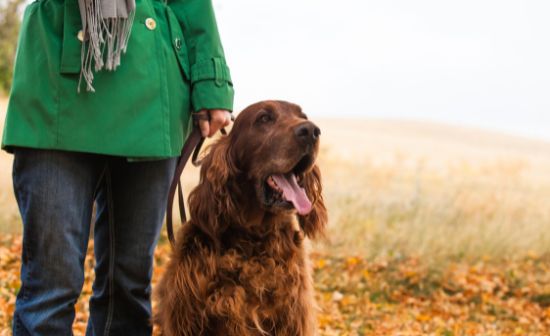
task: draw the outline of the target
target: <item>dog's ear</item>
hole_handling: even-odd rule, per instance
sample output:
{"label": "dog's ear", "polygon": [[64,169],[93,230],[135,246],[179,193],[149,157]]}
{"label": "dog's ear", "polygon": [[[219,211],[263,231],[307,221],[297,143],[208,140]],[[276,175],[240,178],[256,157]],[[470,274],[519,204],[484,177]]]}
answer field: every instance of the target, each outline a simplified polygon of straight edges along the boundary
{"label": "dog's ear", "polygon": [[316,164],[311,170],[304,175],[303,179],[303,183],[307,196],[311,201],[313,206],[311,212],[304,216],[299,216],[299,222],[302,229],[307,236],[311,238],[316,238],[323,235],[328,219],[326,207],[325,208],[322,192],[321,174],[320,170]]}
{"label": "dog's ear", "polygon": [[216,143],[210,147],[210,151],[203,160],[201,165],[200,180],[199,185],[189,194],[189,204],[191,221],[213,240],[215,245],[219,246],[221,233],[226,230],[230,223],[228,219],[235,218],[240,218],[235,204],[230,178],[235,175],[236,170],[233,164],[234,161],[230,152],[230,137],[223,137]]}

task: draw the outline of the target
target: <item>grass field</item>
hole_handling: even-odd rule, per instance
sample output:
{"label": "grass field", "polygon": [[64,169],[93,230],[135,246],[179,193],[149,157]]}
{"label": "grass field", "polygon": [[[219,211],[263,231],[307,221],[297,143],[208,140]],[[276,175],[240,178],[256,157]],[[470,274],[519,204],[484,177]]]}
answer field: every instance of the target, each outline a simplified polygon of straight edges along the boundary
{"label": "grass field", "polygon": [[370,257],[392,257],[404,255],[417,255],[429,260],[453,257],[485,257],[518,256],[529,251],[541,254],[550,251],[550,235],[547,229],[550,222],[550,144],[481,131],[426,123],[376,120],[322,120],[324,150],[321,159],[331,218],[331,242],[325,246],[345,254],[353,252]]}
{"label": "grass field", "polygon": [[[322,310],[318,318],[322,335],[550,335],[550,143],[491,133],[486,131],[411,121],[322,119],[317,121],[322,130],[322,147],[319,164],[323,172],[325,193],[330,216],[330,225],[326,240],[314,244],[315,279],[318,299]],[[11,156],[1,152],[0,157],[0,232],[4,235],[0,245],[0,262],[5,276],[0,276],[0,327],[7,334],[15,294],[19,287],[18,276],[20,245],[20,224],[11,186]],[[87,279],[82,297],[77,306],[76,334],[81,334],[87,315],[86,299],[90,294],[93,260],[87,259]],[[158,248],[155,280],[162,272],[168,248],[164,240]],[[188,191],[196,182],[196,170],[185,172],[184,185]],[[5,101],[0,101],[0,112],[5,110]]]}

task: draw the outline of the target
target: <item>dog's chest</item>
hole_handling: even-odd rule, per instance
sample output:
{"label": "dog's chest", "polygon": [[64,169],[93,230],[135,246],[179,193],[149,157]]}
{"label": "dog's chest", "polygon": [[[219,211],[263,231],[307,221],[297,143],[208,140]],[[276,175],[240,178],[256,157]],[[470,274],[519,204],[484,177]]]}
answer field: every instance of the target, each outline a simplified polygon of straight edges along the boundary
{"label": "dog's chest", "polygon": [[221,281],[238,287],[244,291],[247,303],[258,308],[271,310],[291,306],[300,297],[300,293],[307,288],[308,275],[303,244],[303,233],[296,231],[285,234],[273,235],[260,240],[247,237],[233,237],[231,245],[220,258],[219,276]]}

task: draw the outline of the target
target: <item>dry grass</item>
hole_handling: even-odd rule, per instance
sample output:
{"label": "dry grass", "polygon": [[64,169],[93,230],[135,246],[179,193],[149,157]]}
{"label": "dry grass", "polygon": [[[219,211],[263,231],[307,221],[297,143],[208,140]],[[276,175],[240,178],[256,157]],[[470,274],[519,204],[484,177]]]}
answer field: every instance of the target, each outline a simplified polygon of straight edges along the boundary
{"label": "dry grass", "polygon": [[547,229],[550,222],[550,144],[482,131],[424,123],[374,120],[355,121],[349,120],[324,120],[320,122],[323,132],[324,148],[321,163],[324,174],[331,221],[329,242],[317,246],[332,253],[359,254],[369,257],[394,257],[416,255],[426,260],[437,260],[458,257],[483,257],[520,256],[529,253],[545,254],[550,251],[550,236]]}
{"label": "dry grass", "polygon": [[[550,250],[550,180],[550,144],[477,130],[416,122],[373,120],[325,120],[318,121],[323,133],[320,163],[324,176],[325,191],[330,215],[330,227],[327,241],[316,245],[318,250],[343,255],[355,254],[369,257],[429,256],[430,260],[447,259],[456,257],[509,256],[530,253],[544,254]],[[11,155],[0,152],[0,232],[20,232],[20,222],[11,184]],[[184,173],[185,190],[189,191],[196,182],[197,170],[191,169]],[[2,124],[6,101],[1,99],[0,106]]]}

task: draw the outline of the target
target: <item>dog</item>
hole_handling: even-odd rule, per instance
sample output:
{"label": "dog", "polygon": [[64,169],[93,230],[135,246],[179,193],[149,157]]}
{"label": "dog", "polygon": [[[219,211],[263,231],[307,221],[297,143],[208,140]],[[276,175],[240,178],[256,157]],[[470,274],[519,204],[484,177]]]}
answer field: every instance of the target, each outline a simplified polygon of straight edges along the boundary
{"label": "dog", "polygon": [[323,201],[320,170],[315,162],[318,154],[320,130],[302,111],[298,105],[282,101],[264,101],[249,106],[238,115],[230,133],[212,145],[202,164],[199,184],[192,191],[189,197],[190,220],[183,225],[177,234],[176,245],[164,274],[155,291],[157,306],[154,321],[166,336],[197,336],[201,335],[244,336],[254,335],[307,336],[316,334],[316,309],[310,265],[304,242],[305,237],[314,238],[322,236],[327,222],[327,211]]}

